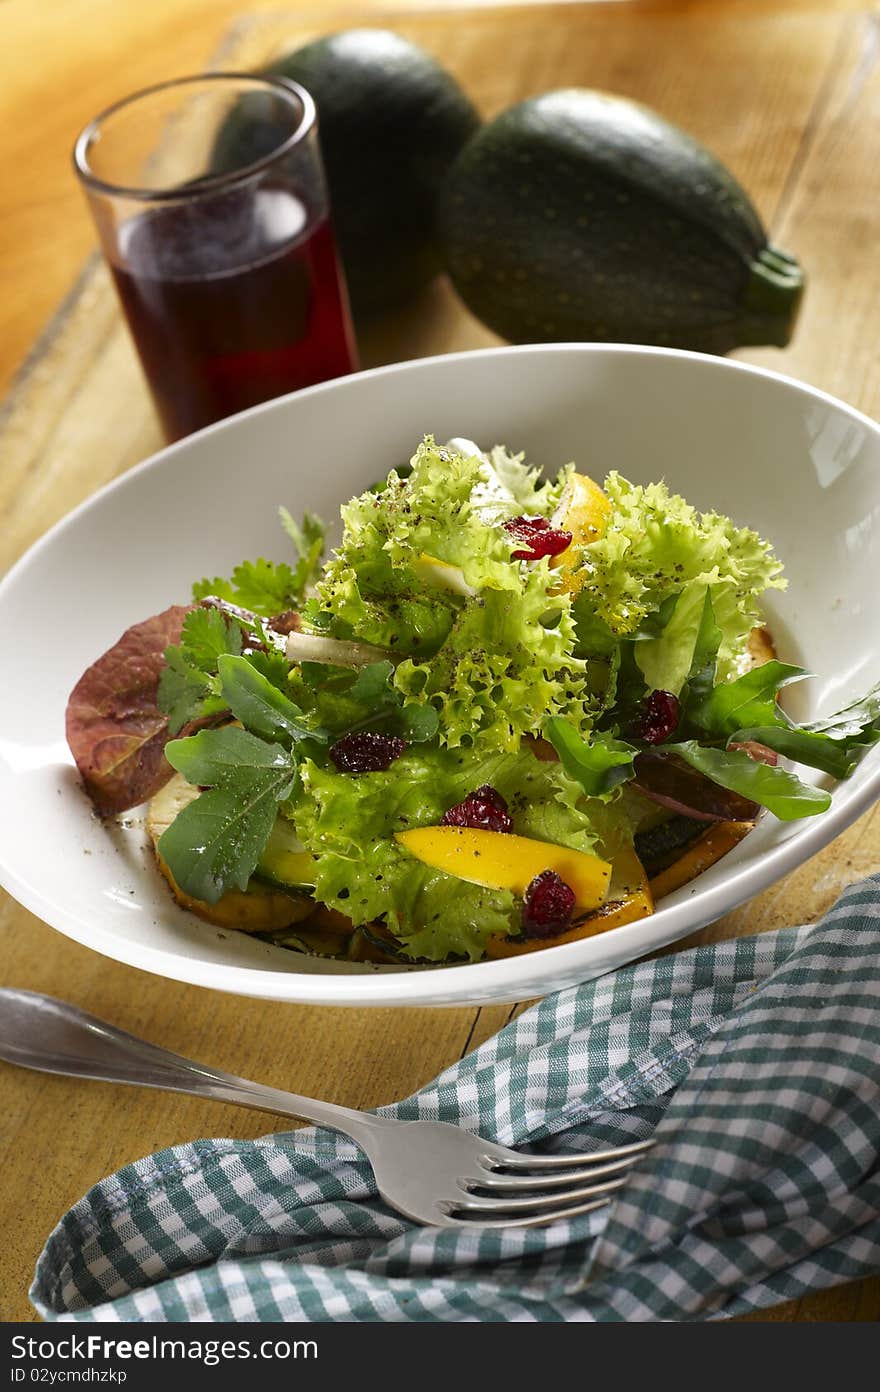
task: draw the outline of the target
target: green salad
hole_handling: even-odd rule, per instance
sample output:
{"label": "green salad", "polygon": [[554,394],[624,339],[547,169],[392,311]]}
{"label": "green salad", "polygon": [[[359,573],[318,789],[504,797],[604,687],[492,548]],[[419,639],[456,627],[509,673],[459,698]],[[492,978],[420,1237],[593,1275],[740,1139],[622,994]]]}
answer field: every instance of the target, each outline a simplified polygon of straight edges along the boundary
{"label": "green salad", "polygon": [[[612,471],[601,486],[569,465],[551,482],[501,446],[485,454],[466,442],[441,445],[426,437],[409,463],[342,507],[342,543],[326,560],[320,521],[280,514],[293,550],[289,562],[246,561],[228,578],[203,578],[167,625],[153,695],[163,722],[164,765],[152,776],[158,858],[180,901],[210,917],[213,906],[233,905],[231,923],[306,950],[412,962],[472,961],[569,940],[650,913],[659,893],[728,850],[765,809],[784,821],[823,813],[831,793],[791,771],[794,763],[843,779],[880,734],[880,691],[823,721],[799,726],[778,701],[783,688],[808,674],[776,657],[762,624],[761,596],[786,584],[770,543],[721,515],[699,513],[660,482],[639,486]],[[77,758],[93,796],[101,775]],[[67,729],[76,755],[76,718]]]}

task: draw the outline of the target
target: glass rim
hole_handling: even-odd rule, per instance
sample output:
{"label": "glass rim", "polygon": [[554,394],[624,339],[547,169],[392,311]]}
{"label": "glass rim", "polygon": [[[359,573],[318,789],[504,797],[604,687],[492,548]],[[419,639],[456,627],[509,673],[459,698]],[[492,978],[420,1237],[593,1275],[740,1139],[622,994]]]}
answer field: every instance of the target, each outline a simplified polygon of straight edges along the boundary
{"label": "glass rim", "polygon": [[[85,126],[73,145],[73,163],[76,174],[87,188],[105,195],[147,202],[178,202],[202,197],[246,183],[301,143],[317,123],[315,103],[309,92],[294,80],[282,76],[223,71],[173,78],[141,88],[106,107]],[[146,97],[177,87],[230,80],[245,81],[289,98],[295,95],[301,106],[300,116],[294,130],[269,153],[234,170],[209,176],[190,187],[147,188],[110,182],[97,175],[89,166],[88,151],[102,124],[117,113]]]}

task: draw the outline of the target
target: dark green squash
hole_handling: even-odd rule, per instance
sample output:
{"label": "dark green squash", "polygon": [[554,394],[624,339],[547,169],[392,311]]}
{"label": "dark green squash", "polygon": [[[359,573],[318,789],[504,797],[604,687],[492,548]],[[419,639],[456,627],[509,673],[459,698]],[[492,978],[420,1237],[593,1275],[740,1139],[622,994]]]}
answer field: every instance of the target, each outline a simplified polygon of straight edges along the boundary
{"label": "dark green squash", "polygon": [[440,215],[448,269],[463,300],[489,327],[513,342],[590,340],[654,344],[717,353],[748,345],[789,343],[805,281],[796,259],[769,246],[765,229],[748,196],[728,170],[697,141],[644,106],[598,92],[571,88],[526,100],[487,124],[460,153],[447,181]]}
{"label": "dark green squash", "polygon": [[[427,52],[394,32],[381,29],[353,29],[323,37],[270,63],[261,73],[294,80],[307,89],[316,103],[321,148],[330,196],[332,217],[353,308],[358,316],[367,316],[394,306],[420,291],[442,268],[436,225],[437,204],[441,185],[457,154],[479,125],[478,113],[451,75]],[[259,96],[243,97],[219,133],[211,165],[215,173],[240,167],[277,147],[278,135]]]}

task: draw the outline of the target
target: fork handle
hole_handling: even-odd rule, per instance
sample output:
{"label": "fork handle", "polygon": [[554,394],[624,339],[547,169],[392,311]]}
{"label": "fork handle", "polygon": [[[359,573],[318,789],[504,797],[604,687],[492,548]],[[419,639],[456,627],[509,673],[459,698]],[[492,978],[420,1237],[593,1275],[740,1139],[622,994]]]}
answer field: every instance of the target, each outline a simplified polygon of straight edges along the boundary
{"label": "fork handle", "polygon": [[136,1037],[62,1000],[23,990],[0,988],[0,1060],[42,1072],[136,1085],[197,1095],[320,1124],[347,1134],[359,1144],[378,1129],[394,1124],[380,1117],[276,1089],[202,1065]]}

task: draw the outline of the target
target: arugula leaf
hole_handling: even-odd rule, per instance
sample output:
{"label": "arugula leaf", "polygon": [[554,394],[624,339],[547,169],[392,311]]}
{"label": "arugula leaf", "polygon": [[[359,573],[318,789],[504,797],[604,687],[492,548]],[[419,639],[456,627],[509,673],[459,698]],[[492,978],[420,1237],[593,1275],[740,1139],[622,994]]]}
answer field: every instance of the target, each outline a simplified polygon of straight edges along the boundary
{"label": "arugula leaf", "polygon": [[861,699],[824,719],[797,727],[792,725],[782,713],[774,724],[746,728],[736,733],[737,740],[753,739],[798,762],[821,769],[838,778],[847,777],[856,766],[867,747],[880,740],[880,683]]}
{"label": "arugula leaf", "polygon": [[686,713],[691,721],[715,738],[731,736],[747,727],[783,724],[790,728],[791,724],[778,705],[776,697],[780,689],[809,675],[804,669],[772,659],[731,682],[719,683],[704,697],[691,702]]}
{"label": "arugula leaf", "polygon": [[593,731],[588,742],[581,737],[570,722],[560,717],[552,717],[545,723],[544,733],[553,745],[566,772],[580,783],[588,797],[607,798],[618,785],[634,777],[633,759],[637,751],[634,747],[603,732]]}
{"label": "arugula leaf", "polygon": [[298,777],[295,757],[278,743],[269,743],[233,725],[170,742],[164,751],[170,764],[192,783],[210,788],[180,812],[159,840],[158,849],[180,889],[205,903],[214,903],[230,888],[246,889],[275,822],[280,802],[291,796]]}
{"label": "arugula leaf", "polygon": [[828,717],[818,721],[806,724],[802,727],[805,731],[825,734],[832,740],[868,744],[880,739],[880,682],[862,698]]}
{"label": "arugula leaf", "polygon": [[737,750],[723,750],[702,746],[693,740],[663,746],[663,753],[675,753],[711,780],[723,787],[738,793],[767,808],[782,821],[793,820],[823,812],[831,805],[831,796],[828,792],[804,783],[786,770],[755,761],[745,752]]}
{"label": "arugula leaf", "polygon": [[803,669],[778,662],[775,658],[732,682],[720,684],[707,692],[689,690],[685,711],[689,723],[701,729],[711,738],[724,738],[737,742],[755,741],[796,762],[819,769],[838,778],[847,777],[852,771],[865,747],[880,739],[880,684],[863,698],[824,720],[797,726],[779,706],[776,696],[781,687],[808,675]]}
{"label": "arugula leaf", "polygon": [[735,742],[757,742],[794,761],[826,772],[839,779],[847,777],[858,762],[860,751],[845,744],[829,739],[827,735],[781,724],[776,725],[749,727],[736,731]]}
{"label": "arugula leaf", "polygon": [[222,654],[240,655],[242,645],[242,632],[238,622],[225,616],[221,611],[198,607],[190,611],[184,620],[179,644],[170,646],[164,651],[165,665],[159,680],[157,702],[160,709],[168,714],[168,728],[174,735],[187,723],[220,713],[227,708],[216,679],[218,657]]}
{"label": "arugula leaf", "polygon": [[[309,727],[300,708],[296,705],[274,685],[245,657],[225,655],[218,659],[218,670],[222,695],[231,712],[246,728],[262,738],[288,744],[309,738],[325,743],[328,737],[324,730]],[[204,783],[209,780],[198,778],[190,781]]]}

